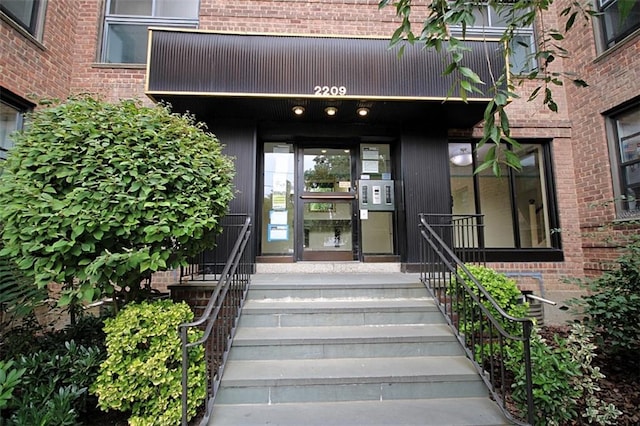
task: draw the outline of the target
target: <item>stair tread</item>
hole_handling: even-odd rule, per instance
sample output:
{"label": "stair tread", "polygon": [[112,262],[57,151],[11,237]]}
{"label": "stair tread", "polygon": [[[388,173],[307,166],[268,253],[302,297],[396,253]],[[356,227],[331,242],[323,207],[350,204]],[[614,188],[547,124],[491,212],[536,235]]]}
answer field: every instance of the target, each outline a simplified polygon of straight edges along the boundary
{"label": "stair tread", "polygon": [[387,357],[367,358],[303,359],[228,361],[222,380],[222,387],[240,385],[245,386],[258,385],[295,384],[303,381],[307,384],[329,383],[333,384],[346,383],[356,380],[361,383],[384,380],[391,380],[395,382],[421,382],[481,380],[479,376],[469,360],[463,356],[432,356],[428,357],[416,357],[394,358]]}
{"label": "stair tread", "polygon": [[455,337],[447,324],[400,324],[398,325],[367,325],[345,326],[310,326],[288,327],[240,327],[235,335],[234,344],[238,345],[255,344],[272,344],[289,342],[302,344],[316,342],[320,343],[341,342],[362,342],[391,341],[395,342],[410,341],[427,341],[431,340],[442,341],[454,341]]}
{"label": "stair tread", "polygon": [[484,426],[509,424],[502,415],[496,404],[487,398],[471,398],[433,399],[331,402],[264,404],[216,404],[210,424],[218,426],[244,425],[246,426],[272,424],[276,425],[339,426],[363,426],[386,425],[403,426],[418,425],[429,426],[433,425]]}
{"label": "stair tread", "polygon": [[399,311],[437,309],[433,298],[424,297],[426,298],[285,298],[263,299],[248,299],[243,309],[243,314],[250,314],[256,312],[275,312],[279,313],[286,312],[292,312],[311,313],[311,308],[314,313],[330,311]]}
{"label": "stair tread", "polygon": [[380,286],[391,287],[402,285],[423,286],[418,275],[414,274],[384,273],[348,273],[326,274],[279,274],[256,274],[252,279],[251,286],[274,285],[314,286],[319,285],[330,286],[332,285],[344,287],[345,284],[352,286]]}

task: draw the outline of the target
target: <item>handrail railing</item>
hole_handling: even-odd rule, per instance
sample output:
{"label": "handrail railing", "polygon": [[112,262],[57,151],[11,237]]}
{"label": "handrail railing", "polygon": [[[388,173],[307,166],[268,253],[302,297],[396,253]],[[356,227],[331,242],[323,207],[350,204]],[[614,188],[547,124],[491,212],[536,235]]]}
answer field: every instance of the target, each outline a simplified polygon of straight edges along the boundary
{"label": "handrail railing", "polygon": [[[523,425],[534,424],[534,409],[530,344],[533,322],[530,318],[516,318],[506,313],[466,267],[465,263],[484,264],[484,253],[482,227],[482,217],[477,215],[441,215],[419,214],[419,228],[422,242],[420,246],[421,280],[438,303],[438,307],[443,314],[501,410],[514,423]],[[513,344],[522,344],[522,361],[525,366],[526,396],[526,413],[522,414],[512,408],[510,376],[505,365],[507,346]],[[498,312],[498,318],[491,312]]]}
{"label": "handrail railing", "polygon": [[[246,215],[228,215],[224,217],[229,219],[245,217],[244,224],[239,224],[223,226],[223,234],[233,227],[240,227],[237,238],[221,271],[215,271],[218,264],[207,261],[207,255],[200,256],[200,263],[189,267],[188,274],[194,281],[201,275],[202,280],[215,278],[219,280],[200,319],[180,325],[179,329],[182,346],[182,425],[187,426],[188,349],[198,345],[204,345],[206,355],[208,378],[204,417],[201,424],[207,424],[213,409],[213,404],[235,332],[236,324],[249,286],[252,269],[252,264],[247,246],[251,236],[251,219]],[[204,331],[201,338],[193,342],[188,341],[188,330],[194,326]],[[208,253],[209,258],[213,252]]]}

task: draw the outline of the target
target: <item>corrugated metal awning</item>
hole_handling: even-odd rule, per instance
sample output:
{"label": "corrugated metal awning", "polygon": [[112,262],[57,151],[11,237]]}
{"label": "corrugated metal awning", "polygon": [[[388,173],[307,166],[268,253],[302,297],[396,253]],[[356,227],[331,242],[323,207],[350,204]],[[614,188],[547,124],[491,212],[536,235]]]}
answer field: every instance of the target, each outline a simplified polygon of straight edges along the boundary
{"label": "corrugated metal awning", "polygon": [[[212,98],[304,99],[310,102],[324,99],[346,101],[442,101],[461,103],[457,91],[450,93],[454,76],[441,76],[446,63],[444,54],[416,46],[407,46],[403,55],[398,57],[397,50],[389,48],[389,39],[230,34],[155,28],[150,30],[150,42],[146,94],[155,99],[174,99],[197,96]],[[490,83],[492,75],[500,75],[505,64],[503,46],[496,41],[466,41],[465,65],[477,71],[483,81]],[[484,93],[469,95],[469,103],[486,104],[490,98],[490,84],[486,84]],[[474,105],[473,111],[481,110],[481,105]],[[480,118],[476,113],[474,118],[476,123]]]}

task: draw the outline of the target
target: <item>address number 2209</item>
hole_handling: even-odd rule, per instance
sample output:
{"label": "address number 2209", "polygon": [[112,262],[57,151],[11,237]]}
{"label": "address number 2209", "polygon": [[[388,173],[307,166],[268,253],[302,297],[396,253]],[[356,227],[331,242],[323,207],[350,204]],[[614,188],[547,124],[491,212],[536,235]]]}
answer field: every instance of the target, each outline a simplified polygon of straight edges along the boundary
{"label": "address number 2209", "polygon": [[347,93],[347,88],[344,86],[314,86],[314,95],[319,96],[345,96]]}

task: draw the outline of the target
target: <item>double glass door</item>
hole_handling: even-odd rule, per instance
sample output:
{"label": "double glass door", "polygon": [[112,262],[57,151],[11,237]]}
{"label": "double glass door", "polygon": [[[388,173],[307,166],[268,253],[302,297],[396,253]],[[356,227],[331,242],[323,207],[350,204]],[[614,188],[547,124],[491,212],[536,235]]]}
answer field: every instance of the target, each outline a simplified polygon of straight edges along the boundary
{"label": "double glass door", "polygon": [[261,256],[299,261],[337,261],[362,260],[364,255],[393,254],[393,211],[364,211],[358,203],[357,194],[358,179],[390,179],[390,161],[389,144],[343,144],[339,145],[276,143],[266,142],[264,147]]}

